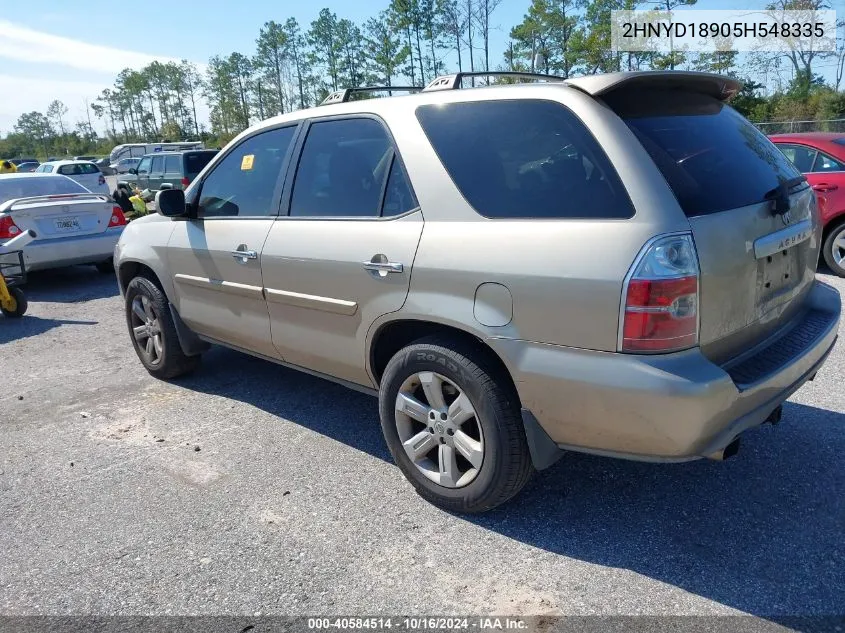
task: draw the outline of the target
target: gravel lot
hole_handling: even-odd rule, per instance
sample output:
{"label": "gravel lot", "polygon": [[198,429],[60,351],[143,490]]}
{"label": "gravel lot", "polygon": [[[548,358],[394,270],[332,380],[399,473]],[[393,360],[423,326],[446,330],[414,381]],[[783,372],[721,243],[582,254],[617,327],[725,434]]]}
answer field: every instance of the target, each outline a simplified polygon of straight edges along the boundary
{"label": "gravel lot", "polygon": [[[0,547],[0,614],[49,614],[749,614],[771,619],[781,615],[845,614],[845,388],[845,347],[841,341],[819,376],[786,404],[783,423],[748,432],[738,458],[727,462],[650,465],[572,454],[536,477],[514,502],[490,514],[468,518],[446,514],[419,499],[391,462],[379,430],[376,400],[327,382],[224,349],[211,350],[198,374],[171,384],[154,380],[143,370],[130,345],[115,280],[84,267],[33,275],[29,287],[30,311],[22,321],[0,320]],[[844,281],[825,274],[824,278],[845,293]]]}

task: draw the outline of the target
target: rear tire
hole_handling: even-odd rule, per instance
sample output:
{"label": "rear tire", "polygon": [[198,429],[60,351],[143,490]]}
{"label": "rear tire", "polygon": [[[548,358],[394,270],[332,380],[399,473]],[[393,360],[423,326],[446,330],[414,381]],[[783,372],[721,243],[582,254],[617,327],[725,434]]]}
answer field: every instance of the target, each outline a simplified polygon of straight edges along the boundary
{"label": "rear tire", "polygon": [[509,500],[525,486],[533,471],[517,395],[508,377],[488,359],[484,350],[458,340],[437,336],[424,339],[401,350],[390,360],[384,372],[379,395],[380,417],[385,440],[399,468],[421,496],[431,503],[449,511],[473,513],[489,510]]}
{"label": "rear tire", "polygon": [[20,288],[12,287],[7,289],[15,302],[15,306],[13,310],[8,310],[0,305],[0,310],[5,317],[10,318],[21,318],[26,312],[28,307],[28,303],[24,293]]}
{"label": "rear tire", "polygon": [[135,277],[127,286],[125,298],[125,311],[129,334],[136,352],[143,365],[152,376],[162,379],[171,379],[191,372],[196,369],[200,361],[201,356],[186,356],[182,350],[166,296],[152,281],[143,277]]}
{"label": "rear tire", "polygon": [[841,277],[845,277],[845,220],[832,228],[824,242],[823,249],[823,256],[826,263],[833,273]]}

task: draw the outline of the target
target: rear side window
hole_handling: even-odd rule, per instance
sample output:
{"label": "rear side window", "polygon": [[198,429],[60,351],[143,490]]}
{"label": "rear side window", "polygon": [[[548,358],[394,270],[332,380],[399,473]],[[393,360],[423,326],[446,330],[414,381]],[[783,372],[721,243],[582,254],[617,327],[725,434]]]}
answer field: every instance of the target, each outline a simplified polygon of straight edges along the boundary
{"label": "rear side window", "polygon": [[826,154],[819,152],[813,167],[813,172],[840,172],[845,171],[845,166],[842,162],[835,159]]}
{"label": "rear side window", "polygon": [[98,168],[92,163],[80,163],[76,164],[63,165],[58,168],[58,173],[62,175],[73,176],[96,174],[100,173]]}
{"label": "rear side window", "polygon": [[197,176],[202,170],[211,160],[216,154],[216,152],[198,152],[194,153],[186,153],[183,155],[184,167],[184,172],[186,175]]}
{"label": "rear side window", "polygon": [[798,170],[771,141],[731,107],[712,97],[695,93],[652,90],[648,91],[622,91],[607,96],[606,101],[620,116],[637,137],[662,173],[688,217],[705,215],[762,202],[780,183],[800,176]]}
{"label": "rear side window", "polygon": [[614,168],[596,141],[574,114],[558,103],[538,100],[515,100],[511,101],[489,101],[422,106],[417,109],[417,117],[428,138],[454,183],[477,212],[488,218],[631,218],[634,214],[634,209]]}

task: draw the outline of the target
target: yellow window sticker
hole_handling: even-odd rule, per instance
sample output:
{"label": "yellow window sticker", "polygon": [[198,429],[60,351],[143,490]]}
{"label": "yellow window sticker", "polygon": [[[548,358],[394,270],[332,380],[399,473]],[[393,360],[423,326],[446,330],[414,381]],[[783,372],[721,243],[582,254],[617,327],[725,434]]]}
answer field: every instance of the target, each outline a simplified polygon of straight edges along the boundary
{"label": "yellow window sticker", "polygon": [[243,156],[241,166],[241,170],[251,170],[253,167],[254,159],[254,155],[250,154]]}

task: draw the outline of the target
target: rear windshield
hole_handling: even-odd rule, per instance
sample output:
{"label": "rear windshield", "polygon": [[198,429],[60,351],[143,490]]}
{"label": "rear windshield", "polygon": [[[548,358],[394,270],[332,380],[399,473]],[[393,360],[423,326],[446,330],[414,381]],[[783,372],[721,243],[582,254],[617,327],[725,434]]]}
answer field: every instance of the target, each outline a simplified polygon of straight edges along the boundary
{"label": "rear windshield", "polygon": [[90,193],[88,190],[69,178],[58,176],[47,176],[43,177],[0,178],[0,204],[15,199],[36,196],[83,193]]}
{"label": "rear windshield", "polygon": [[762,202],[780,183],[800,176],[799,172],[766,136],[730,107],[712,97],[693,93],[661,91],[619,91],[605,99],[635,134],[662,173],[688,217],[709,214]]}
{"label": "rear windshield", "polygon": [[187,152],[183,154],[184,157],[185,173],[195,176],[210,162],[217,152]]}
{"label": "rear windshield", "polygon": [[99,168],[92,163],[80,163],[76,164],[63,165],[58,168],[58,173],[63,175],[72,176],[96,174],[100,173]]}

